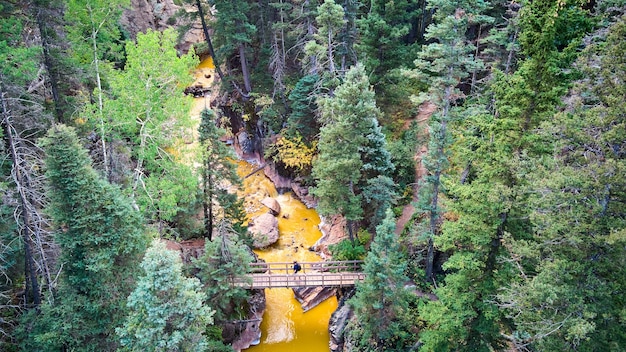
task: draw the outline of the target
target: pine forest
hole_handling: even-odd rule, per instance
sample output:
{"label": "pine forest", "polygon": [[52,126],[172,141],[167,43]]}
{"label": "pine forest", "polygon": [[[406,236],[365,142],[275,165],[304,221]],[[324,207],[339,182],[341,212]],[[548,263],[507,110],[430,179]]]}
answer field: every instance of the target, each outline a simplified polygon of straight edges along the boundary
{"label": "pine forest", "polygon": [[[300,251],[316,251],[327,261],[362,261],[363,280],[331,291],[339,302],[330,330],[330,352],[449,351],[626,351],[626,0],[0,0],[0,351],[245,351],[240,342],[264,299],[264,290],[249,290],[233,282],[245,282],[260,250],[272,247],[271,235],[253,230],[262,223],[289,217],[264,200],[270,214],[251,219],[244,183],[253,174],[266,173],[281,192],[292,192],[332,227],[335,240]],[[252,162],[254,170],[241,174],[242,160]]]}

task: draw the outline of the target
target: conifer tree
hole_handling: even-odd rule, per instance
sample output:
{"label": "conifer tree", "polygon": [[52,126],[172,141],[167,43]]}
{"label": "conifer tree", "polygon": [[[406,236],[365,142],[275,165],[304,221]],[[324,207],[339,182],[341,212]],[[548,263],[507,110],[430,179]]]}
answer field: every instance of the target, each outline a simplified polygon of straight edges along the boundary
{"label": "conifer tree", "polygon": [[[250,18],[252,7],[248,0],[235,2],[227,0],[218,0],[214,1],[215,10],[217,10],[215,27],[216,35],[216,41],[219,57],[226,61],[226,67],[231,71],[230,62],[232,57],[238,57],[240,73],[243,81],[245,98],[252,90],[251,73],[249,70],[249,65],[247,55],[248,47],[253,41],[257,28],[252,22]],[[216,66],[222,63],[216,62]]]}
{"label": "conifer tree", "polygon": [[[363,192],[367,185],[367,180],[387,176],[393,169],[384,139],[377,120],[380,113],[375,103],[375,95],[369,84],[369,80],[362,65],[359,64],[349,70],[344,81],[337,89],[334,97],[320,100],[319,104],[325,125],[321,128],[319,146],[319,156],[313,166],[313,175],[317,182],[313,192],[319,199],[319,210],[322,215],[343,214],[348,222],[348,229],[352,237],[354,223],[362,219],[364,206],[362,202]],[[378,186],[390,185],[386,182],[379,182]],[[391,195],[392,191],[388,190],[383,192]]]}
{"label": "conifer tree", "polygon": [[204,332],[207,326],[212,324],[214,311],[203,304],[206,296],[202,291],[200,283],[196,278],[184,278],[182,261],[178,252],[166,249],[164,242],[156,239],[147,251],[141,264],[144,274],[137,279],[137,286],[129,296],[127,302],[128,314],[124,325],[116,330],[122,345],[121,351],[208,351],[207,341]]}
{"label": "conifer tree", "polygon": [[619,349],[626,345],[623,321],[619,318],[624,307],[624,299],[615,293],[623,290],[626,274],[624,267],[624,245],[626,241],[626,221],[622,210],[626,195],[623,179],[625,167],[624,133],[626,124],[623,112],[626,107],[624,99],[626,74],[626,45],[623,39],[626,34],[626,17],[608,19],[609,26],[600,28],[589,37],[590,46],[585,49],[575,67],[585,76],[576,82],[567,99],[567,109],[541,124],[536,140],[551,146],[552,153],[543,158],[528,160],[527,164],[533,171],[526,187],[532,211],[530,217],[534,224],[532,240],[512,242],[509,249],[520,264],[520,275],[500,293],[499,297],[502,308],[516,325],[510,339],[518,346],[528,345],[537,350],[581,350],[586,351]]}
{"label": "conifer tree", "polygon": [[216,227],[217,237],[212,241],[205,241],[205,254],[193,263],[198,270],[198,276],[205,288],[206,298],[206,304],[216,310],[215,319],[221,321],[228,321],[240,318],[236,315],[241,311],[234,307],[245,307],[248,295],[245,289],[231,286],[232,279],[245,277],[248,272],[249,265],[254,259],[249,249],[242,241],[239,234],[225,221],[221,221]]}
{"label": "conifer tree", "polygon": [[[547,21],[538,27],[538,17],[531,16],[520,19],[534,24],[524,24],[520,36],[547,36],[543,39],[523,42],[523,50],[531,52],[543,45],[542,52],[521,61],[519,71],[509,75],[493,70],[493,81],[487,86],[486,95],[467,98],[466,105],[470,112],[464,120],[451,123],[458,137],[454,146],[453,168],[460,171],[446,181],[449,209],[452,220],[445,221],[439,235],[434,243],[438,249],[452,254],[443,266],[447,273],[444,282],[435,291],[440,300],[426,303],[420,310],[420,316],[432,325],[419,335],[425,350],[455,349],[468,351],[502,349],[518,333],[511,333],[515,329],[493,298],[502,288],[511,284],[523,269],[516,254],[506,253],[518,246],[523,251],[528,250],[527,241],[532,237],[532,225],[529,220],[529,207],[525,197],[530,193],[524,190],[527,177],[519,178],[534,171],[525,167],[527,155],[539,152],[545,147],[534,137],[530,132],[550,111],[554,112],[559,103],[558,93],[567,85],[567,79],[547,80],[540,84],[530,83],[541,75],[562,73],[556,66],[566,67],[571,53],[560,52],[566,47],[574,44],[571,33],[555,31],[552,26],[561,27],[560,21],[580,21],[582,17],[571,15],[578,10],[568,5],[563,10],[569,14],[561,16],[559,5],[547,6],[548,2],[525,3],[527,14],[536,12]],[[559,49],[554,44],[560,41],[570,43]],[[534,111],[537,105],[542,105],[541,111]]]}
{"label": "conifer tree", "polygon": [[316,94],[318,90],[318,85],[319,77],[316,75],[307,75],[299,79],[289,96],[290,106],[292,111],[288,118],[286,128],[288,137],[293,138],[300,134],[309,144],[314,140],[319,132],[319,125],[316,118],[317,103],[316,102]]}
{"label": "conifer tree", "polygon": [[42,144],[46,152],[46,162],[51,201],[49,209],[56,227],[55,239],[60,248],[61,280],[56,300],[47,302],[39,316],[26,318],[36,318],[34,331],[24,343],[33,350],[48,351],[66,349],[80,351],[111,350],[117,345],[113,337],[115,327],[120,324],[123,313],[121,302],[130,292],[140,254],[145,250],[146,241],[139,213],[132,208],[130,200],[123,196],[119,188],[111,185],[99,176],[91,166],[86,150],[81,146],[73,129],[59,124],[51,129]]}
{"label": "conifer tree", "polygon": [[418,15],[418,0],[385,1],[379,0],[372,0],[367,13],[357,22],[360,32],[360,39],[356,47],[361,56],[361,62],[372,71],[370,78],[373,84],[377,86],[379,82],[388,71],[408,65],[412,56],[411,43],[408,39],[412,23]]}
{"label": "conifer tree", "polygon": [[465,1],[453,3],[446,0],[428,2],[428,8],[435,10],[434,21],[428,28],[426,38],[438,41],[424,47],[415,63],[417,67],[416,75],[425,80],[430,86],[428,93],[424,93],[417,97],[416,102],[421,103],[428,100],[437,105],[437,109],[429,121],[429,131],[430,137],[427,156],[423,161],[428,173],[420,187],[419,206],[428,216],[428,224],[424,232],[428,245],[426,263],[426,277],[430,282],[433,278],[434,252],[433,240],[439,232],[439,225],[443,211],[439,197],[442,190],[442,175],[448,166],[449,148],[451,142],[448,125],[453,121],[462,117],[462,110],[455,106],[457,101],[463,94],[457,87],[471,72],[482,63],[472,55],[473,47],[465,38],[465,33],[471,24],[486,20],[482,14],[489,5],[484,1]]}
{"label": "conifer tree", "polygon": [[213,235],[213,231],[219,217],[217,206],[220,206],[223,210],[221,217],[225,217],[237,231],[241,233],[245,231],[243,225],[245,218],[242,202],[235,193],[229,193],[228,187],[241,186],[241,181],[236,172],[236,166],[231,160],[235,159],[232,149],[220,140],[226,132],[216,126],[215,115],[211,110],[206,109],[201,112],[201,122],[199,128],[199,138],[202,149],[201,153],[203,164],[201,170],[202,174],[203,204],[205,231],[205,235],[211,242]]}
{"label": "conifer tree", "polygon": [[413,328],[413,319],[409,310],[411,298],[410,292],[405,288],[405,284],[408,280],[405,273],[406,267],[406,260],[403,256],[395,234],[395,220],[392,212],[388,207],[384,219],[376,229],[376,235],[365,260],[364,268],[365,280],[357,285],[356,295],[348,302],[355,310],[355,319],[349,333],[348,339],[354,343],[355,351],[405,351],[415,344],[416,337]]}
{"label": "conifer tree", "polygon": [[344,26],[345,22],[343,8],[333,0],[326,0],[317,7],[317,15],[315,19],[318,26],[314,39],[308,42],[305,47],[305,51],[309,56],[308,61],[304,61],[304,65],[310,67],[309,72],[313,74],[324,74],[323,76],[329,79],[333,79],[339,75],[337,71],[336,50],[340,43],[336,38]]}

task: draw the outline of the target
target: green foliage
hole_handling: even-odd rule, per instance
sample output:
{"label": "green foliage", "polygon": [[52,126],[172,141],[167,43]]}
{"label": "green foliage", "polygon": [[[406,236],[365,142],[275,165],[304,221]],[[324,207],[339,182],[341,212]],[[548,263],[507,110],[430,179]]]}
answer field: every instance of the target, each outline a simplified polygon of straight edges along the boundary
{"label": "green foliage", "polygon": [[366,252],[365,247],[362,243],[349,240],[351,239],[344,239],[336,244],[330,245],[329,248],[333,258],[333,260],[337,260],[341,261],[346,260],[362,260],[365,256]]}
{"label": "green foliage", "polygon": [[210,110],[206,109],[201,112],[201,122],[199,128],[199,138],[201,146],[201,152],[202,164],[201,168],[205,222],[205,235],[211,241],[216,220],[220,215],[215,207],[216,202],[222,209],[221,217],[225,217],[239,233],[244,233],[245,229],[243,225],[245,218],[242,201],[238,199],[235,193],[229,190],[230,186],[241,187],[241,181],[236,171],[236,165],[233,161],[234,154],[231,148],[221,141],[226,131],[217,127],[214,113]]}
{"label": "green foliage", "polygon": [[79,292],[93,292],[97,296],[107,289],[103,284],[117,275],[114,268],[126,265],[133,265],[136,255],[145,249],[145,238],[139,214],[133,210],[129,200],[122,195],[119,189],[102,179],[91,166],[86,150],[81,146],[73,129],[60,125],[49,131],[42,144],[47,154],[46,158],[47,174],[51,192],[50,197],[52,202],[49,209],[57,229],[56,242],[61,248],[61,260],[64,264],[63,272],[70,285],[75,286]]}
{"label": "green foliage", "polygon": [[[368,187],[367,181],[381,176],[385,176],[393,170],[385,140],[377,121],[380,112],[375,103],[375,94],[371,88],[363,65],[357,65],[349,70],[345,77],[345,81],[336,89],[334,97],[324,99],[319,101],[322,116],[325,124],[321,129],[318,158],[313,165],[313,175],[317,182],[313,192],[319,199],[318,209],[322,215],[335,214],[343,214],[348,221],[357,221],[362,219],[364,207],[366,213],[374,212],[362,203],[364,189]],[[375,185],[370,183],[370,187],[378,187],[384,196],[392,195],[389,182],[380,182]],[[383,197],[376,202],[391,202],[390,198]],[[368,200],[374,200],[370,191]]]}
{"label": "green foliage", "polygon": [[[305,67],[309,67],[309,71],[315,74],[321,71],[324,79],[333,80],[337,77],[336,49],[339,44],[336,38],[344,26],[345,22],[344,15],[344,9],[333,0],[324,0],[324,2],[318,6],[316,21],[318,25],[318,30],[314,37],[314,39],[306,43],[304,50],[307,55],[306,61],[302,63]],[[331,87],[336,84],[330,83]]]}
{"label": "green foliage", "polygon": [[543,122],[536,138],[551,147],[552,153],[546,157],[526,160],[524,170],[533,169],[529,182],[525,189],[530,195],[527,203],[531,205],[530,218],[535,225],[532,241],[513,242],[511,252],[520,260],[524,273],[498,297],[515,324],[514,338],[517,343],[528,343],[538,350],[556,349],[589,351],[622,348],[626,342],[623,318],[624,300],[613,293],[623,290],[624,275],[624,229],[626,225],[621,204],[626,194],[622,180],[625,167],[622,137],[626,124],[622,111],[625,107],[623,82],[626,78],[626,62],[623,55],[626,49],[623,38],[626,33],[626,18],[622,17],[609,27],[598,30],[607,34],[592,36],[593,42],[582,54],[576,65],[587,77],[576,82],[570,93],[568,109]]}
{"label": "green foliage", "polygon": [[253,41],[254,35],[257,30],[256,26],[250,22],[249,17],[251,13],[251,5],[249,1],[243,1],[235,2],[224,0],[217,0],[213,2],[217,12],[215,25],[216,37],[216,44],[221,49],[217,50],[222,54],[218,57],[227,57],[235,51],[239,45],[245,44],[249,44]]}
{"label": "green foliage", "polygon": [[308,75],[301,78],[296,84],[289,96],[290,106],[292,111],[288,119],[286,128],[288,137],[293,137],[298,133],[309,143],[315,138],[319,132],[319,126],[315,115],[317,108],[316,99],[317,87],[319,79],[318,75]]}
{"label": "green foliage", "polygon": [[456,3],[445,0],[438,0],[427,3],[429,8],[435,10],[434,21],[427,29],[426,39],[432,39],[437,41],[424,47],[415,61],[417,69],[412,72],[419,79],[429,84],[429,91],[412,98],[417,105],[427,101],[435,104],[437,108],[429,120],[429,134],[428,151],[422,162],[428,173],[423,178],[420,185],[417,208],[428,216],[428,226],[423,228],[420,235],[427,239],[426,275],[428,280],[432,280],[434,265],[434,254],[433,239],[439,231],[439,225],[443,211],[439,193],[443,191],[442,176],[449,165],[451,137],[449,124],[464,117],[468,113],[459,100],[463,93],[458,87],[459,82],[467,78],[470,72],[477,70],[482,66],[482,62],[473,55],[474,47],[465,37],[465,33],[472,24],[480,24],[490,21],[483,13],[490,5],[486,1],[461,1]]}
{"label": "green foliage", "polygon": [[356,295],[348,302],[355,310],[356,319],[350,324],[353,324],[348,337],[354,344],[356,351],[407,351],[416,341],[413,318],[409,310],[412,298],[405,284],[408,279],[405,275],[406,261],[402,256],[395,234],[395,221],[392,212],[388,209],[384,220],[377,228],[376,235],[364,263],[365,280],[357,285]]}
{"label": "green foliage", "polygon": [[[68,0],[65,16],[67,21],[66,30],[72,45],[72,54],[78,63],[85,66],[96,65],[95,60],[118,62],[122,59],[121,55],[122,49],[120,45],[121,34],[117,22],[124,7],[130,6],[130,0],[101,1],[103,0]],[[95,86],[95,77],[92,77],[92,86]],[[95,66],[90,70],[96,70]]]}
{"label": "green foliage", "polygon": [[393,178],[399,189],[406,187],[416,181],[415,168],[415,155],[420,144],[420,142],[423,142],[418,134],[419,128],[417,123],[412,123],[409,129],[402,132],[400,138],[389,142],[388,147],[391,156],[391,160],[395,168]]}
{"label": "green foliage", "polygon": [[407,67],[416,50],[410,39],[409,33],[412,25],[419,13],[419,1],[415,0],[388,1],[372,0],[366,15],[357,22],[360,32],[360,39],[356,49],[364,55],[362,63],[372,71],[370,78],[375,86],[379,85],[388,71],[399,68],[403,66]]}
{"label": "green foliage", "polygon": [[121,351],[209,351],[204,333],[206,326],[212,324],[214,311],[203,303],[207,295],[202,292],[200,283],[197,279],[184,277],[182,271],[182,260],[177,252],[166,249],[165,244],[159,240],[155,240],[147,251],[141,265],[145,274],[137,279],[137,286],[127,299],[128,314],[124,325],[116,330],[122,345]]}
{"label": "green foliage", "polygon": [[24,24],[21,19],[13,15],[10,7],[7,8],[5,4],[0,4],[0,81],[4,87],[9,84],[20,86],[30,82],[34,78],[37,71],[37,63],[34,59],[40,48],[34,46],[30,47],[24,43],[22,37],[24,29]]}
{"label": "green foliage", "polygon": [[48,208],[56,228],[55,241],[60,249],[59,263],[63,265],[57,294],[54,301],[50,300],[43,305],[39,316],[25,316],[25,324],[33,324],[33,332],[24,337],[23,345],[32,350],[50,350],[69,349],[79,351],[93,351],[98,346],[109,351],[116,343],[111,339],[114,329],[120,322],[123,314],[121,302],[130,292],[139,256],[145,249],[147,238],[143,232],[142,221],[138,212],[133,209],[129,200],[121,194],[120,190],[101,178],[91,166],[86,150],[81,146],[73,129],[60,125],[50,130],[42,145],[46,152],[47,177],[49,182],[51,203]]}
{"label": "green foliage", "polygon": [[185,208],[184,204],[193,203],[195,194],[187,190],[197,188],[197,179],[182,158],[173,153],[173,149],[183,137],[181,133],[190,127],[189,111],[190,100],[182,94],[184,87],[192,81],[189,73],[196,61],[192,53],[179,57],[174,46],[176,35],[172,29],[161,32],[150,31],[137,35],[137,43],[126,44],[127,61],[123,71],[115,72],[111,80],[111,86],[114,97],[105,101],[105,114],[111,117],[109,127],[114,137],[130,141],[136,166],[132,173],[131,187],[135,200],[146,217],[150,221],[172,220],[177,213]]}
{"label": "green foliage", "polygon": [[205,254],[193,262],[194,266],[198,269],[198,276],[203,284],[206,295],[206,303],[216,310],[215,318],[220,321],[227,321],[235,319],[243,319],[238,315],[237,307],[242,307],[246,305],[247,294],[246,290],[231,286],[231,279],[244,277],[248,273],[249,264],[254,260],[248,248],[239,238],[238,234],[225,222],[221,222],[218,227],[216,240],[205,242]]}

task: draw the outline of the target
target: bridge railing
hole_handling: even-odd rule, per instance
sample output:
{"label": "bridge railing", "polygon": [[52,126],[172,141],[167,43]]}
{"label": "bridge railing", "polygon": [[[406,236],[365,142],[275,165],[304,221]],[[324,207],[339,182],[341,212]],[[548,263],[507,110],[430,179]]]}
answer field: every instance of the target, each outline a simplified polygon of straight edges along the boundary
{"label": "bridge railing", "polygon": [[[297,262],[300,264],[302,273],[315,272],[357,272],[361,271],[363,261],[354,260],[350,261],[335,261],[313,262]],[[250,264],[250,273],[255,274],[265,273],[266,274],[288,274],[293,273],[293,262],[259,262]]]}
{"label": "bridge railing", "polygon": [[232,285],[245,288],[260,288],[283,287],[304,287],[311,286],[338,287],[353,286],[355,282],[362,281],[365,276],[363,273],[346,273],[344,272],[335,274],[331,273],[317,273],[295,274],[278,274],[256,275],[253,280],[243,278],[233,280]]}

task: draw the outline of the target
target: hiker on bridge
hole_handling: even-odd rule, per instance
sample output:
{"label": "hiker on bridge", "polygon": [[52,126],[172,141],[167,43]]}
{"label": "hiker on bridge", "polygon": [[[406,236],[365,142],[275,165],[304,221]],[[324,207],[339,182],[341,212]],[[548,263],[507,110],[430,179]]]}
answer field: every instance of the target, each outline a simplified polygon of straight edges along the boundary
{"label": "hiker on bridge", "polygon": [[300,264],[296,261],[294,261],[293,267],[294,271],[294,274],[297,274],[302,269]]}

